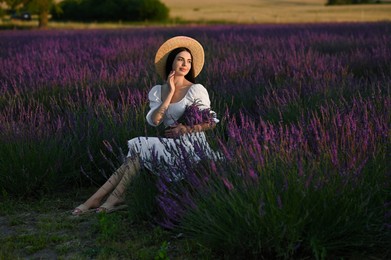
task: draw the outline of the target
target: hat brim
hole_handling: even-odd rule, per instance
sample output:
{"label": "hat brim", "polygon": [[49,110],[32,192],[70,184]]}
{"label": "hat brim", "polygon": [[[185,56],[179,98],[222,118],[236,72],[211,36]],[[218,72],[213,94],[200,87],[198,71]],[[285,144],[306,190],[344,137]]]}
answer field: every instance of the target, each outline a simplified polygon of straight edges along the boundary
{"label": "hat brim", "polygon": [[155,56],[155,67],[157,72],[162,79],[166,80],[166,74],[165,70],[167,58],[170,52],[175,49],[180,47],[184,47],[190,50],[193,58],[192,63],[193,68],[194,72],[194,76],[197,77],[201,71],[203,67],[204,63],[204,50],[202,46],[199,42],[192,38],[185,36],[177,36],[168,40],[161,45],[157,52]]}

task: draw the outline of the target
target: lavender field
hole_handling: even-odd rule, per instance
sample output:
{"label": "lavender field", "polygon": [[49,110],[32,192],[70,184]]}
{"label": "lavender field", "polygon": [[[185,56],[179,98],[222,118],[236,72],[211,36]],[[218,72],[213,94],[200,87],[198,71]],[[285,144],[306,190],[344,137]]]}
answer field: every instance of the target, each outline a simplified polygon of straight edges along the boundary
{"label": "lavender field", "polygon": [[156,190],[150,191],[150,208],[142,210],[141,201],[146,198],[146,190],[129,187],[136,192],[129,203],[146,216],[167,228],[179,230],[221,256],[275,257],[279,258],[306,257],[321,259],[332,257],[371,256],[390,256],[391,232],[391,172],[390,161],[391,75],[391,23],[210,26],[105,30],[0,31],[0,197],[23,198],[41,198],[57,192],[88,186],[93,182],[102,183],[127,152],[126,141],[135,136],[155,134],[155,130],[146,125],[147,94],[150,87],[161,82],[154,70],[153,61],[155,52],[162,42],[175,35],[186,35],[197,38],[205,47],[206,65],[197,80],[209,90],[213,107],[221,121],[213,133],[208,133],[211,143],[224,154],[225,161],[204,161],[195,167],[185,168],[187,178],[183,181],[174,183],[164,178],[139,180],[140,185],[156,185]]}

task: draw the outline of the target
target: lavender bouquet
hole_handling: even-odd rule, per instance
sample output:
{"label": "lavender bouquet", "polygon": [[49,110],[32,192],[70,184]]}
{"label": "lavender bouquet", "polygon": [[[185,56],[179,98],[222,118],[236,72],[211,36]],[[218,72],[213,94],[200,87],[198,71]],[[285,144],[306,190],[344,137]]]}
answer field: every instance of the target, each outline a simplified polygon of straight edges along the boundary
{"label": "lavender bouquet", "polygon": [[177,121],[177,124],[183,124],[187,126],[193,127],[195,125],[205,123],[213,123],[215,122],[216,114],[208,108],[202,109],[199,108],[203,105],[202,104],[199,100],[195,100],[191,105],[187,105],[183,114]]}

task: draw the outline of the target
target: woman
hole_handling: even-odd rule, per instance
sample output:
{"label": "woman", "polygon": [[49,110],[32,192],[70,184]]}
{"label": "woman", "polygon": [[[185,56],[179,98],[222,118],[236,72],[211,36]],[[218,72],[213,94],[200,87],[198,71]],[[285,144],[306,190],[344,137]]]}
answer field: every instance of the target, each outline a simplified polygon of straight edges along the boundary
{"label": "woman", "polygon": [[[155,66],[159,75],[166,80],[166,84],[153,86],[148,95],[150,109],[146,117],[148,123],[156,127],[163,123],[167,127],[164,132],[164,137],[137,137],[128,141],[129,151],[126,161],[115,172],[90,198],[73,210],[72,215],[80,215],[92,211],[108,213],[127,206],[121,205],[124,201],[124,192],[131,177],[140,172],[141,167],[145,167],[149,170],[158,174],[157,165],[166,165],[174,169],[176,161],[185,156],[197,162],[201,156],[195,151],[201,149],[207,157],[214,159],[219,156],[209,147],[204,132],[206,130],[213,129],[218,122],[213,111],[210,111],[210,99],[207,90],[200,84],[195,84],[194,78],[200,73],[204,63],[204,50],[200,43],[190,37],[182,36],[177,36],[166,41],[158,50],[155,57]],[[212,119],[195,125],[187,125],[177,122],[184,113],[187,107],[197,103],[200,110],[209,111]],[[173,171],[172,179],[182,178],[179,172]],[[105,202],[101,204],[105,197]]]}

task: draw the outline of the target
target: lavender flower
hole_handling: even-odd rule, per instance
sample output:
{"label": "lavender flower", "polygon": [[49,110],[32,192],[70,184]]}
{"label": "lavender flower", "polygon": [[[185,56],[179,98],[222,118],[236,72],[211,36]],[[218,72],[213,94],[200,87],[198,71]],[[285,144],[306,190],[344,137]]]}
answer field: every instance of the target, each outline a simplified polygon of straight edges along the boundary
{"label": "lavender flower", "polygon": [[203,105],[200,100],[196,99],[191,105],[186,106],[185,110],[182,116],[177,120],[177,124],[183,124],[192,127],[195,125],[205,123],[214,123],[215,115],[209,108],[200,109]]}

